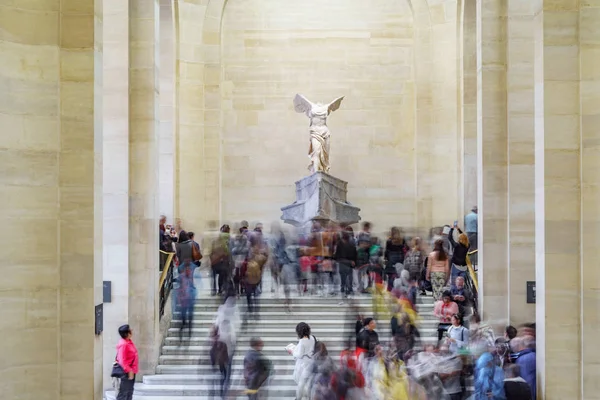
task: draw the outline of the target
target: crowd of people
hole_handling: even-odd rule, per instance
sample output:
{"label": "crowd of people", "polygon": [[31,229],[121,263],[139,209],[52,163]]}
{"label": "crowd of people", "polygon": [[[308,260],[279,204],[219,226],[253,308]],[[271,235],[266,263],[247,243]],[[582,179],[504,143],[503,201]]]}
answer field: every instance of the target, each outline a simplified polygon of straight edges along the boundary
{"label": "crowd of people", "polygon": [[[175,239],[177,285],[175,295],[182,314],[182,334],[186,326],[191,330],[194,300],[196,296],[193,275],[196,268],[206,261],[210,265],[211,295],[224,298],[212,331],[211,363],[221,372],[221,395],[225,396],[229,385],[237,328],[259,320],[259,302],[266,270],[272,280],[271,290],[277,293],[281,285],[285,296],[283,302],[288,312],[292,312],[292,292],[302,296],[339,296],[341,301],[350,303],[355,334],[349,340],[339,362],[334,362],[327,350],[327,345],[312,335],[309,325],[303,322],[297,325],[298,343],[286,348],[296,362],[293,378],[297,385],[297,399],[323,400],[330,399],[466,399],[536,399],[535,366],[535,324],[519,328],[508,327],[504,337],[496,338],[491,327],[481,322],[477,308],[476,277],[468,258],[477,240],[475,207],[465,220],[466,232],[460,229],[457,222],[431,231],[429,240],[407,236],[398,228],[392,228],[384,241],[373,235],[371,223],[365,222],[358,234],[350,227],[314,222],[310,231],[285,234],[275,223],[269,234],[264,233],[262,224],[256,224],[252,230],[244,220],[233,231],[227,224],[200,245],[192,232],[161,233],[161,243]],[[244,376],[250,400],[259,398],[273,371],[272,363],[261,352],[264,340],[254,336],[244,362]],[[432,296],[434,300],[434,316],[439,319],[436,345],[421,339],[417,296]],[[373,300],[373,316],[364,318],[353,305],[353,297],[369,294]],[[377,332],[377,321],[389,323],[391,335],[383,341]],[[246,298],[247,312],[239,318],[236,303],[238,298]]]}

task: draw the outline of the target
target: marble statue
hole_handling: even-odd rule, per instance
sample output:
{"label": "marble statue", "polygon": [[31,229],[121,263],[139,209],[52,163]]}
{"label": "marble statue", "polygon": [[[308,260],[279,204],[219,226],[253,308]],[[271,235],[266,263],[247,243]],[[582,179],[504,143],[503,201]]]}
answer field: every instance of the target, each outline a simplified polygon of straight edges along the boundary
{"label": "marble statue", "polygon": [[294,99],[294,108],[296,112],[306,114],[310,121],[309,131],[310,135],[310,142],[308,154],[310,161],[308,168],[311,173],[322,171],[328,173],[330,169],[329,157],[330,145],[330,133],[326,123],[328,117],[330,113],[337,110],[340,106],[344,96],[338,98],[329,104],[325,105],[318,103],[314,104],[301,95],[297,93]]}

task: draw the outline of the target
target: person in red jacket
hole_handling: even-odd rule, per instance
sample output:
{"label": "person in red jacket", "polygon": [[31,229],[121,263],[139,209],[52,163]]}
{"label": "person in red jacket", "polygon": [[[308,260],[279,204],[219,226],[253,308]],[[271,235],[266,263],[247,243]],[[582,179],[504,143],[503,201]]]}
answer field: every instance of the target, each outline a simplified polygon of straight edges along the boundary
{"label": "person in red jacket", "polygon": [[124,371],[126,376],[122,378],[117,397],[117,400],[132,400],[134,391],[135,376],[138,372],[138,366],[139,362],[138,353],[135,345],[132,340],[132,331],[129,325],[124,325],[119,327],[118,331],[121,338],[117,346],[117,361]]}

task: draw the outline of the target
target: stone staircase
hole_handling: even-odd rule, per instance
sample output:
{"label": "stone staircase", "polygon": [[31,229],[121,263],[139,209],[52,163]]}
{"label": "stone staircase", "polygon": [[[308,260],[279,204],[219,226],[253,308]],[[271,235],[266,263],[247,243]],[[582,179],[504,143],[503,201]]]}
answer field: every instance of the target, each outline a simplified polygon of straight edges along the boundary
{"label": "stone staircase", "polygon": [[[298,322],[307,322],[318,340],[324,342],[336,362],[350,337],[354,337],[355,314],[351,316],[349,302],[342,303],[339,297],[294,297],[292,313],[286,313],[282,299],[265,292],[260,299],[260,321],[252,321],[238,333],[237,347],[234,357],[229,398],[248,398],[243,394],[244,384],[242,377],[243,359],[249,347],[249,339],[254,336],[261,337],[264,343],[263,353],[273,362],[275,373],[269,385],[269,398],[284,400],[295,398],[296,386],[292,378],[294,360],[285,350],[286,345],[297,342],[295,328]],[[219,376],[210,364],[209,358],[210,344],[208,337],[220,301],[202,291],[195,305],[191,339],[187,337],[187,328],[182,341],[179,337],[181,322],[179,313],[175,313],[163,345],[155,375],[145,375],[142,382],[136,382],[134,400],[174,400],[192,396],[198,399],[218,399],[218,382]],[[419,298],[418,305],[421,321],[420,331],[422,336],[422,343],[435,343],[437,339],[437,323],[433,315],[433,299],[428,296]],[[370,295],[359,295],[350,300],[366,316],[372,315],[372,301]],[[386,344],[391,338],[389,320],[380,320],[377,329],[382,343]],[[245,311],[245,297],[238,302],[242,316]],[[114,392],[106,392],[107,400],[116,399]]]}

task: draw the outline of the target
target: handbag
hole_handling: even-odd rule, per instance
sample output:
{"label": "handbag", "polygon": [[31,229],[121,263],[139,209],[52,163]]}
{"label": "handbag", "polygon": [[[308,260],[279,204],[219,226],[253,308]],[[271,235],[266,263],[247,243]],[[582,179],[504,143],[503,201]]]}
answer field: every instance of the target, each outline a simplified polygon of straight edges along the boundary
{"label": "handbag", "polygon": [[123,367],[118,363],[117,358],[118,357],[115,357],[115,361],[113,363],[111,374],[112,379],[113,378],[117,378],[121,379],[121,378],[125,377],[126,373],[124,371]]}

